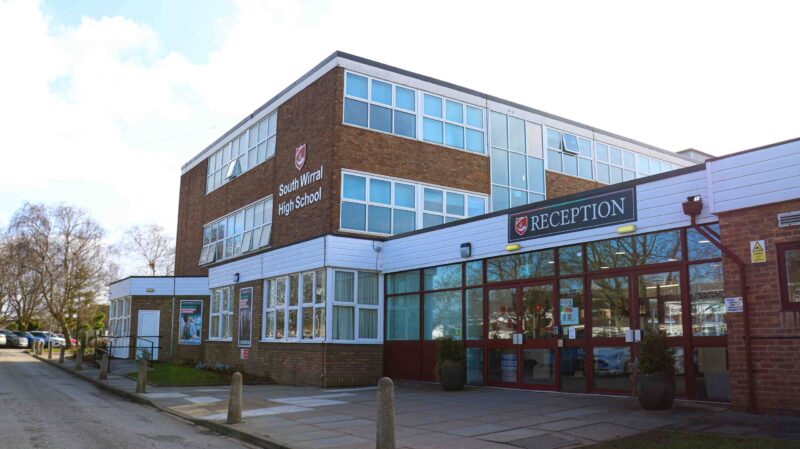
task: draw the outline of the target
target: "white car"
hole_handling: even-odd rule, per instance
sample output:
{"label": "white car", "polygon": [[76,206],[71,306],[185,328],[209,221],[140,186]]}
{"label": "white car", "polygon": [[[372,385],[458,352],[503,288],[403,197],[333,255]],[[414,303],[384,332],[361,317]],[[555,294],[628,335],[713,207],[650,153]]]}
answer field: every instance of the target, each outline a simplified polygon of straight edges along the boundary
{"label": "white car", "polygon": [[53,343],[53,347],[59,347],[66,344],[63,338],[59,337],[55,334],[47,331],[32,331],[31,334],[37,337],[44,339],[46,347],[48,343],[51,339]]}

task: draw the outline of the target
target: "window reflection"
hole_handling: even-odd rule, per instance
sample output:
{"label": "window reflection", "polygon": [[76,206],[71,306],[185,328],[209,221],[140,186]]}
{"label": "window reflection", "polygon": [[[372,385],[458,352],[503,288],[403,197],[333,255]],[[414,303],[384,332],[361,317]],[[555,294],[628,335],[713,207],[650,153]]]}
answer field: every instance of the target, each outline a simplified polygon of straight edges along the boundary
{"label": "window reflection", "polygon": [[602,270],[660,263],[680,261],[682,257],[679,229],[663,232],[625,237],[596,242],[587,243],[587,259],[589,270]]}
{"label": "window reflection", "polygon": [[428,268],[424,270],[424,286],[425,290],[435,290],[451,288],[460,288],[462,283],[462,268],[460,263],[448,265]]}
{"label": "window reflection", "polygon": [[525,287],[523,290],[523,331],[526,338],[553,338],[552,330],[554,323],[554,319],[552,310],[553,296],[553,289],[552,285],[541,285],[539,286]]}
{"label": "window reflection", "polygon": [[622,391],[630,390],[631,386],[630,378],[631,370],[631,355],[629,347],[595,347],[593,350],[593,363],[594,387],[598,389]]}
{"label": "window reflection", "polygon": [[387,298],[386,335],[386,340],[419,340],[419,294],[390,297]]}
{"label": "window reflection", "polygon": [[596,279],[591,282],[592,306],[592,337],[624,337],[625,331],[630,328],[630,316],[629,312],[630,302],[628,291],[628,277],[622,276]]}
{"label": "window reflection", "polygon": [[483,340],[483,288],[474,288],[466,290],[466,340]]}
{"label": "window reflection", "polygon": [[638,279],[639,303],[639,322],[644,334],[661,332],[669,336],[683,336],[680,279],[679,271],[669,272],[640,275]]}
{"label": "window reflection", "polygon": [[487,278],[488,282],[494,282],[548,276],[554,275],[554,250],[544,250],[499,257],[493,258],[487,260]]}
{"label": "window reflection", "polygon": [[424,333],[426,341],[444,337],[451,337],[456,339],[460,339],[462,335],[461,327],[462,323],[461,290],[425,294],[424,313]]}
{"label": "window reflection", "polygon": [[690,297],[692,312],[692,336],[722,336],[727,334],[727,329],[725,321],[724,299],[722,266],[720,262],[689,265]]}
{"label": "window reflection", "polygon": [[523,383],[530,384],[551,384],[555,383],[554,361],[554,351],[551,349],[525,349],[523,352]]}
{"label": "window reflection", "polygon": [[515,295],[516,289],[504,289],[490,290],[488,294],[489,330],[488,339],[511,339],[513,334],[516,330],[517,316],[515,308]]}
{"label": "window reflection", "polygon": [[[718,258],[721,258],[721,253],[720,249],[699,232],[693,228],[687,228],[687,250],[689,261]],[[719,236],[719,224],[711,224],[703,227],[709,228]]]}
{"label": "window reflection", "polygon": [[559,249],[559,275],[575,274],[579,274],[583,272],[583,260],[582,245],[573,245],[575,246],[564,247]]}

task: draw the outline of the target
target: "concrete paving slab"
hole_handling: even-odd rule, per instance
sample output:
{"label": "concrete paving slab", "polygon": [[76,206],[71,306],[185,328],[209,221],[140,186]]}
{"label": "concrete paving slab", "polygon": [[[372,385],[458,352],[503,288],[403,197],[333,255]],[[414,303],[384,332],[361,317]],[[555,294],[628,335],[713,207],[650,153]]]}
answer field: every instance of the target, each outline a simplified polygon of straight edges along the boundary
{"label": "concrete paving slab", "polygon": [[614,424],[606,423],[599,424],[594,424],[575,428],[564,431],[563,434],[570,435],[589,440],[596,441],[604,441],[634,434],[639,433],[638,430]]}
{"label": "concrete paving slab", "polygon": [[450,430],[445,432],[461,436],[469,437],[498,432],[511,429],[509,428],[511,427],[494,424],[481,424],[472,426],[459,428]]}
{"label": "concrete paving slab", "polygon": [[538,436],[517,440],[511,441],[507,444],[518,447],[528,449],[556,449],[575,445],[581,443],[578,441],[573,439],[569,439],[557,436],[553,434],[547,434],[545,435]]}
{"label": "concrete paving slab", "polygon": [[494,442],[505,443],[511,441],[529,438],[531,437],[543,435],[549,433],[548,431],[524,428],[513,429],[499,432],[486,434],[477,436],[480,439]]}
{"label": "concrete paving slab", "polygon": [[590,422],[582,420],[576,419],[562,419],[564,420],[549,422],[545,423],[534,426],[534,428],[551,431],[562,431],[591,424]]}

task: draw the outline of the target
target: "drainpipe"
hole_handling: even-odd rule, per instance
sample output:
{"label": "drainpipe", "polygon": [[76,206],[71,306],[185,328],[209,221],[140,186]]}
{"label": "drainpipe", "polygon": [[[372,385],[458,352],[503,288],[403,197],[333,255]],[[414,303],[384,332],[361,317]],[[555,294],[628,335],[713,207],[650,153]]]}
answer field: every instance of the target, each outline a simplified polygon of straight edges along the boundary
{"label": "drainpipe", "polygon": [[702,201],[700,195],[687,197],[687,201],[682,204],[684,213],[690,216],[691,220],[691,226],[704,237],[715,245],[725,256],[729,258],[738,266],[740,281],[740,288],[743,304],[743,337],[745,341],[746,355],[746,373],[748,392],[747,412],[756,413],[756,402],[752,360],[752,348],[750,330],[750,323],[748,301],[748,289],[746,277],[746,264],[731,250],[719,240],[720,236],[715,233],[716,237],[712,237],[711,233],[696,223],[696,218],[702,210]]}

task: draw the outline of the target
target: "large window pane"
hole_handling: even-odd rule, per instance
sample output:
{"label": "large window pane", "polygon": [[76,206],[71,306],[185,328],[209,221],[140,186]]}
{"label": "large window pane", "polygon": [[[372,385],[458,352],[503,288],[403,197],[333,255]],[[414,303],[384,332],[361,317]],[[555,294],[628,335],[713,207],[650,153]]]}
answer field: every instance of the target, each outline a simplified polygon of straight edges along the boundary
{"label": "large window pane", "polygon": [[515,306],[516,289],[512,288],[498,289],[489,290],[488,295],[488,339],[505,339],[510,340],[516,331],[517,321],[517,316]]}
{"label": "large window pane", "polygon": [[575,176],[578,176],[577,159],[579,159],[575,156],[564,154],[563,157],[563,173]]}
{"label": "large window pane", "polygon": [[379,295],[378,278],[378,274],[373,272],[358,272],[358,298],[357,300],[358,304],[369,305],[378,305]]}
{"label": "large window pane", "polygon": [[544,188],[545,178],[543,160],[537,158],[527,157],[528,171],[528,190],[536,192],[544,192]]}
{"label": "large window pane", "polygon": [[492,258],[487,260],[487,278],[488,282],[495,282],[519,279],[547,276],[552,276],[554,273],[554,261],[553,250],[544,250]]}
{"label": "large window pane", "polygon": [[492,201],[493,211],[496,211],[506,209],[510,207],[509,189],[505,187],[496,186],[492,186]]}
{"label": "large window pane", "polygon": [[373,79],[372,84],[371,101],[376,102],[391,106],[392,104],[392,85],[378,80]]}
{"label": "large window pane", "polygon": [[369,196],[371,202],[383,203],[384,204],[390,204],[391,194],[391,183],[387,181],[375,179],[370,179],[369,184],[370,191]]}
{"label": "large window pane", "polygon": [[584,337],[585,333],[585,319],[583,278],[569,278],[560,280],[559,285],[559,320],[561,327],[561,332],[564,337],[568,339],[580,339]]}
{"label": "large window pane", "polygon": [[302,310],[302,327],[300,335],[302,339],[313,339],[313,307],[303,307]]}
{"label": "large window pane", "polygon": [[427,115],[438,118],[442,118],[442,102],[441,98],[433,96],[428,94],[424,94],[424,114]]}
{"label": "large window pane", "polygon": [[508,117],[508,145],[510,150],[515,152],[524,153],[526,149],[525,142],[525,121],[518,118],[512,117]]}
{"label": "large window pane", "polygon": [[420,310],[419,295],[405,295],[399,296],[387,297],[386,340],[417,340],[420,338],[419,333],[419,314]]}
{"label": "large window pane", "polygon": [[366,205],[346,202],[341,202],[341,228],[346,229],[364,231],[366,230]]}
{"label": "large window pane", "polygon": [[566,247],[558,248],[559,256],[559,272],[561,275],[570,274],[579,274],[583,272],[583,261],[582,244]]}
{"label": "large window pane", "polygon": [[505,149],[508,148],[507,130],[506,119],[507,121],[507,116],[492,111],[490,114],[491,142],[491,146]]}
{"label": "large window pane", "polygon": [[601,390],[626,391],[630,390],[631,360],[630,347],[595,347],[593,350],[593,356],[594,388]]}
{"label": "large window pane", "polygon": [[464,202],[464,196],[465,195],[451,192],[446,192],[446,213],[456,215],[465,215]]}
{"label": "large window pane", "polygon": [[466,149],[470,151],[476,152],[482,154],[484,153],[484,134],[483,132],[467,128],[466,131]]}
{"label": "large window pane", "polygon": [[426,118],[423,118],[423,140],[440,144],[444,142],[443,141],[442,132],[443,134],[442,122]]}
{"label": "large window pane", "polygon": [[415,99],[415,91],[410,89],[404,88],[396,85],[396,90],[395,107],[401,108],[412,111],[415,111],[416,100]]}
{"label": "large window pane", "polygon": [[634,237],[623,237],[620,238],[596,242],[590,242],[586,244],[587,254],[587,262],[589,270],[601,270],[605,269],[627,267],[635,265],[637,261],[635,249],[635,241]]}
{"label": "large window pane", "polygon": [[692,336],[721,336],[727,334],[727,327],[725,321],[723,275],[721,262],[689,265],[690,298],[692,311]]}
{"label": "large window pane", "polygon": [[559,357],[560,385],[562,391],[573,392],[586,392],[586,385],[585,360],[586,360],[584,348],[572,348],[566,347],[559,349]]}
{"label": "large window pane", "polygon": [[479,285],[483,284],[483,261],[479,260],[474,261],[466,262],[466,285],[468,286]]}
{"label": "large window pane", "polygon": [[344,174],[343,177],[343,197],[345,198],[364,201],[366,198],[366,178],[359,176]]}
{"label": "large window pane", "polygon": [[346,306],[333,306],[333,340],[354,340],[354,307]]}
{"label": "large window pane", "polygon": [[483,359],[483,348],[476,348],[466,348],[467,379],[467,384],[472,385],[483,385],[483,372],[484,368]]}
{"label": "large window pane", "polygon": [[483,129],[483,112],[481,109],[470,106],[467,106],[467,119],[466,121],[467,125],[477,128]]}
{"label": "large window pane", "polygon": [[522,189],[527,189],[526,174],[526,156],[523,154],[509,153],[509,176],[510,186]]}
{"label": "large window pane", "polygon": [[578,176],[587,179],[593,179],[592,161],[590,159],[578,158]]}
{"label": "large window pane", "polygon": [[424,290],[435,290],[451,288],[458,288],[462,286],[462,265],[459,263],[429,268],[424,270]]}
{"label": "large window pane", "polygon": [[630,327],[630,300],[628,292],[628,277],[620,276],[592,280],[591,285],[592,327],[592,337],[624,337],[625,333]]}
{"label": "large window pane", "polygon": [[460,339],[462,335],[462,326],[461,290],[456,291],[450,291],[426,294],[424,306],[424,334],[425,340],[432,340],[447,336]]}
{"label": "large window pane", "polygon": [[465,316],[466,322],[466,340],[483,340],[483,289],[479,288],[475,288],[466,290],[466,312]]}
{"label": "large window pane", "polygon": [[393,228],[393,234],[398,234],[412,231],[416,229],[416,213],[411,211],[396,209],[392,211],[394,215]]}
{"label": "large window pane", "polygon": [[779,270],[784,270],[782,274],[785,278],[785,284],[780,287],[785,289],[785,301],[791,304],[800,302],[800,248],[781,248],[782,253],[783,267],[779,266]]}
{"label": "large window pane", "polygon": [[396,111],[394,113],[394,133],[400,135],[413,138],[416,138],[416,117],[412,114]]}
{"label": "large window pane", "polygon": [[[693,228],[687,228],[687,239],[688,257],[690,261],[707,259],[720,258],[721,256],[721,250],[709,240]],[[710,228],[719,235],[719,224],[705,225],[705,227]]]}
{"label": "large window pane", "polygon": [[486,212],[486,203],[484,198],[472,196],[468,196],[468,216],[471,217],[481,215]]}
{"label": "large window pane", "polygon": [[378,327],[378,311],[375,309],[359,309],[358,313],[359,315],[359,338],[366,339],[374,339],[378,337],[377,329]]}
{"label": "large window pane", "polygon": [[357,75],[352,73],[347,73],[346,82],[346,95],[354,96],[366,99],[368,90],[367,85],[367,78],[362,76]]}
{"label": "large window pane", "polygon": [[651,264],[669,262],[673,262],[681,259],[680,231],[677,230],[641,235],[637,236],[637,243],[636,247],[638,258],[638,264]]}
{"label": "large window pane", "polygon": [[388,108],[382,107],[375,105],[370,105],[370,123],[369,127],[376,130],[387,132],[392,132],[392,110]]}
{"label": "large window pane", "polygon": [[395,183],[395,205],[403,207],[414,208],[415,206],[415,187],[411,185],[399,183]]}
{"label": "large window pane", "polygon": [[447,123],[445,126],[445,145],[452,146],[458,148],[464,148],[464,129],[463,127]]}
{"label": "large window pane", "polygon": [[639,312],[639,325],[645,334],[663,333],[670,337],[683,335],[680,278],[679,272],[670,272],[646,274],[638,276]]}
{"label": "large window pane", "polygon": [[561,153],[553,150],[547,150],[548,165],[548,169],[552,171],[561,172],[563,171],[563,168],[561,158]]}
{"label": "large window pane", "polygon": [[508,165],[508,152],[500,149],[493,148],[491,153],[492,159],[491,163],[492,171],[492,182],[497,184],[508,185],[509,176],[508,173],[509,170]]}
{"label": "large window pane", "polygon": [[696,399],[703,400],[730,401],[730,376],[727,353],[727,348],[721,347],[704,347],[702,348],[695,348],[693,352],[693,367],[695,375],[695,391]]}
{"label": "large window pane", "polygon": [[555,323],[553,312],[553,287],[549,284],[544,285],[532,286],[523,288],[523,317],[523,331],[525,338],[533,338],[542,339],[553,338],[556,336],[552,333]]}
{"label": "large window pane", "polygon": [[522,379],[523,383],[531,385],[551,385],[555,383],[555,366],[554,353],[553,349],[525,349],[523,352],[523,375]]}
{"label": "large window pane", "polygon": [[418,270],[405,271],[407,272],[394,273],[386,275],[387,289],[388,294],[407,293],[420,291],[420,271]]}
{"label": "large window pane", "polygon": [[339,302],[344,302],[353,303],[355,292],[354,288],[355,284],[354,273],[342,271],[335,271],[334,282],[334,301]]}
{"label": "large window pane", "polygon": [[443,192],[440,190],[428,188],[424,188],[424,210],[434,212],[443,212]]}
{"label": "large window pane", "polygon": [[464,109],[463,104],[450,100],[446,100],[446,119],[451,122],[462,123],[464,122],[463,109]]}
{"label": "large window pane", "polygon": [[367,103],[362,102],[347,98],[344,105],[344,121],[347,123],[359,126],[366,127],[368,124],[368,107]]}
{"label": "large window pane", "polygon": [[389,208],[369,205],[368,224],[368,231],[371,232],[388,234],[391,233],[391,209]]}

